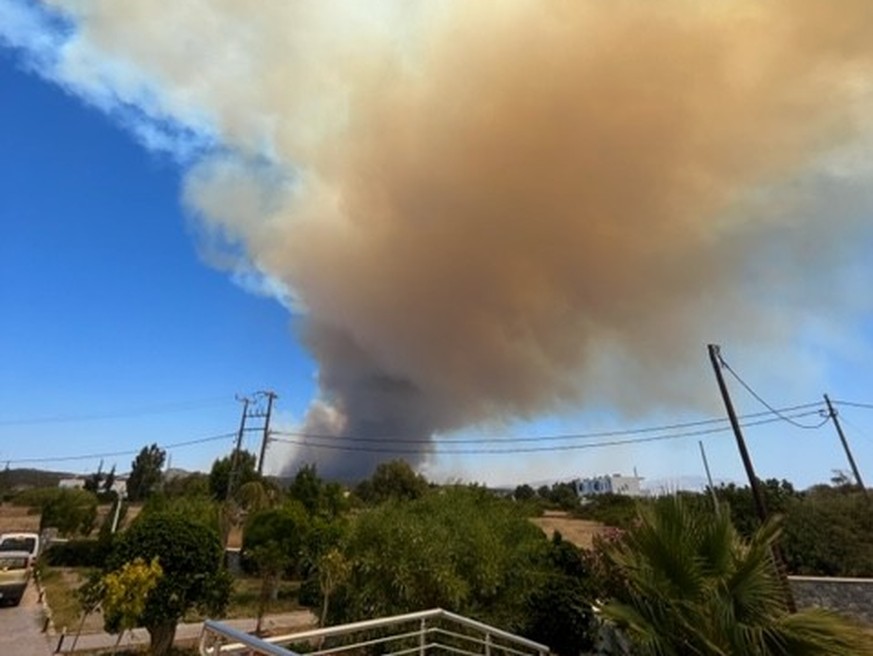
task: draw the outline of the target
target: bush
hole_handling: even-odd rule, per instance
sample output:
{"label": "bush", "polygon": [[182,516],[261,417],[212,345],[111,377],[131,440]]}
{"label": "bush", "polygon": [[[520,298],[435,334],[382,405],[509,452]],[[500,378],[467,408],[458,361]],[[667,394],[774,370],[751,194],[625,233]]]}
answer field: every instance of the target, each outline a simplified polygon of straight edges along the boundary
{"label": "bush", "polygon": [[109,552],[110,546],[107,542],[90,539],[81,539],[52,543],[44,553],[45,562],[51,567],[102,567]]}
{"label": "bush", "polygon": [[574,516],[584,519],[594,520],[615,528],[629,528],[637,518],[641,500],[626,496],[613,494],[604,494],[594,497],[574,512]]}

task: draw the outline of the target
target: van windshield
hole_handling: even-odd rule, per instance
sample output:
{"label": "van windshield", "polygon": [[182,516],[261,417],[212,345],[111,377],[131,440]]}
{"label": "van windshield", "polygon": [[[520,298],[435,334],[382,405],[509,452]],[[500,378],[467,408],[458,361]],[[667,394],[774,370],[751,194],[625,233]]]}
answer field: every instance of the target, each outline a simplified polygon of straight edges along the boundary
{"label": "van windshield", "polygon": [[36,542],[34,537],[19,538],[17,537],[7,537],[0,544],[0,552],[5,551],[25,551],[31,553],[34,551]]}

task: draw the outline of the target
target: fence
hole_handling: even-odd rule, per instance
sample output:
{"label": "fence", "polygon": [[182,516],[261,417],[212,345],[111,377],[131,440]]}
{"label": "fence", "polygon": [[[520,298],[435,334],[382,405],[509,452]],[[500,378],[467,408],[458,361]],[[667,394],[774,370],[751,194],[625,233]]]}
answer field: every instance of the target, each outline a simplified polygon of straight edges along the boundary
{"label": "fence", "polygon": [[[438,654],[456,656],[548,656],[549,647],[474,620],[439,609],[429,610],[263,639],[258,638],[211,620],[205,621],[199,644],[200,654],[204,656],[218,656],[222,654],[233,654],[249,656],[297,656],[302,653],[312,656],[333,656],[343,654],[374,656],[432,656]],[[281,645],[292,645],[295,651]]]}

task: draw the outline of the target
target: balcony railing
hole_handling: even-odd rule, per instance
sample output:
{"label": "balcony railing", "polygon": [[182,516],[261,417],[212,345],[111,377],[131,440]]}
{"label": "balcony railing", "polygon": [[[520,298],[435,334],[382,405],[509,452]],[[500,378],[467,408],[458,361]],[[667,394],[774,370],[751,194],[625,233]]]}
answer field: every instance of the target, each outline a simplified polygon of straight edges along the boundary
{"label": "balcony railing", "polygon": [[201,656],[218,656],[225,654],[252,656],[336,656],[340,655],[359,656],[547,656],[550,650],[547,646],[468,618],[439,609],[424,611],[261,639],[212,620],[206,620],[200,639],[199,646]]}

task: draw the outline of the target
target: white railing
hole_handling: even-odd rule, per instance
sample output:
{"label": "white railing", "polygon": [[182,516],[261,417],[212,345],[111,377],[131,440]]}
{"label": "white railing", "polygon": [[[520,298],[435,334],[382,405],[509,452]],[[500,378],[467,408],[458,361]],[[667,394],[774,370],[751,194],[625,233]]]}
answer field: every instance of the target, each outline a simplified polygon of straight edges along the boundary
{"label": "white railing", "polygon": [[[205,621],[198,648],[202,656],[218,656],[222,654],[233,654],[249,656],[297,656],[301,653],[311,656],[332,656],[345,653],[368,656],[432,656],[436,654],[459,656],[547,656],[550,650],[547,646],[462,616],[439,609],[424,611],[261,639],[212,620]],[[301,651],[293,651],[281,645],[292,645]]]}

